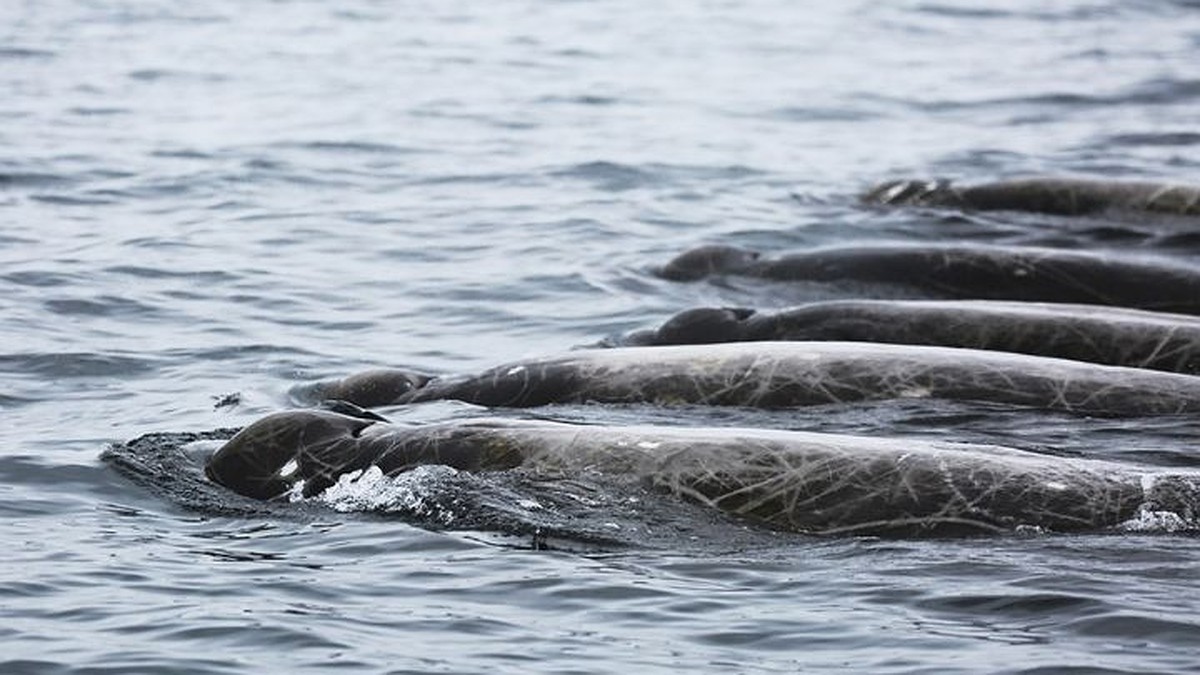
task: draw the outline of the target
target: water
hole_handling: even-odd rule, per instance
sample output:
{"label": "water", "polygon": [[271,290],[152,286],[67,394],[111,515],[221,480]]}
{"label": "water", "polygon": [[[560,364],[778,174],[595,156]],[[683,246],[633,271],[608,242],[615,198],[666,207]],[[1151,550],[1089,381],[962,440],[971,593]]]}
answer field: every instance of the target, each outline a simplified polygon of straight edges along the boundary
{"label": "water", "polygon": [[[153,2],[7,0],[0,8],[0,325],[0,542],[0,670],[6,673],[197,672],[790,672],[801,671],[1193,672],[1200,664],[1200,550],[1193,537],[1150,532],[918,541],[776,537],[717,523],[660,518],[670,534],[621,532],[625,545],[532,550],[526,538],[479,530],[432,531],[387,517],[317,508],[241,516],[189,510],[100,463],[103,448],[145,433],[235,427],[281,407],[293,383],[387,363],[449,373],[557,351],[700,304],[781,305],[816,294],[758,283],[676,284],[654,279],[646,269],[697,243],[724,242],[780,251],[831,241],[949,239],[1122,249],[1181,258],[1196,254],[1194,236],[1175,222],[1099,222],[860,209],[852,196],[880,179],[947,175],[964,181],[1058,172],[1197,182],[1200,10],[1193,2],[836,3],[740,2]],[[797,415],[774,425],[988,440],[1163,465],[1195,466],[1195,432],[1185,419],[1127,422],[880,408]],[[558,418],[688,422],[685,412],[581,408],[545,412]],[[405,420],[465,413],[450,405],[393,414]],[[711,413],[714,424],[744,422],[736,413]]]}

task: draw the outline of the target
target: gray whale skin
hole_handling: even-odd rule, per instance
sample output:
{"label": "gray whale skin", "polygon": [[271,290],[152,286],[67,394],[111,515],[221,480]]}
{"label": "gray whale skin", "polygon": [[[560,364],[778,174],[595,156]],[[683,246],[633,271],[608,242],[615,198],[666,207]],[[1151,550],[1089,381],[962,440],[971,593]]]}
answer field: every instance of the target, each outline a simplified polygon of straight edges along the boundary
{"label": "gray whale skin", "polygon": [[325,400],[342,400],[365,408],[439,400],[458,400],[490,407],[530,407],[556,403],[690,404],[778,409],[840,402],[902,398],[933,398],[990,402],[1092,415],[1125,416],[1200,412],[1200,377],[1163,372],[985,350],[857,342],[755,342],[578,350],[557,356],[513,362],[472,375],[431,377],[404,370],[382,369],[296,387],[291,394],[298,404],[315,404]]}
{"label": "gray whale skin", "polygon": [[605,346],[647,346],[749,341],[854,341],[954,347],[1002,351],[1191,374],[1200,374],[1200,318],[1195,316],[1091,305],[973,300],[883,300],[857,299],[814,302],[774,311],[762,311],[737,307],[697,307],[675,314],[657,328],[637,331],[600,343]]}
{"label": "gray whale skin", "polygon": [[1047,456],[1004,447],[757,429],[593,426],[498,419],[464,420],[406,428],[318,410],[293,410],[266,416],[240,431],[210,458],[205,472],[213,481],[252,498],[271,499],[297,492],[312,496],[335,483],[340,475],[374,465],[390,476],[424,464],[440,464],[475,473],[516,469],[532,472],[539,478],[570,477],[586,471],[636,483],[727,512],[771,529],[808,533],[951,534],[1004,531],[1027,526],[1062,532],[1111,528],[1150,512],[1169,512],[1189,523],[1196,517],[1200,494],[1200,475],[1148,471],[1112,462]]}
{"label": "gray whale skin", "polygon": [[948,181],[898,180],[881,183],[862,196],[862,202],[873,204],[947,207],[976,210],[1014,210],[1067,216],[1093,214],[1109,211],[1139,212],[1183,216],[1200,216],[1200,186],[1138,181],[1120,181],[1064,177],[1036,177],[958,186]]}

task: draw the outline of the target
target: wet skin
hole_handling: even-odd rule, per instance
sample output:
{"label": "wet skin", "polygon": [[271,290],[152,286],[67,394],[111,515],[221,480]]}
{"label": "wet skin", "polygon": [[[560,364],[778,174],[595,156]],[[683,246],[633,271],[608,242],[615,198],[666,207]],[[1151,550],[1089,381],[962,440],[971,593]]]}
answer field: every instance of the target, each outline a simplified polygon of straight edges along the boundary
{"label": "wet skin", "polygon": [[756,311],[748,308],[702,307],[679,312],[657,328],[635,331],[602,344],[636,346],[696,344],[743,341],[803,341],[812,340],[857,341],[986,349],[1191,374],[1200,373],[1200,317],[1089,305],[981,301],[839,300],[810,303],[776,311]]}
{"label": "wet skin", "polygon": [[900,180],[885,182],[873,188],[862,196],[862,201],[871,204],[946,207],[968,210],[1014,210],[1067,216],[1096,214],[1110,211],[1147,213],[1191,217],[1200,216],[1200,186],[1151,182],[1119,181],[1073,178],[1030,178],[959,186],[946,181]]}
{"label": "wet skin", "polygon": [[211,457],[206,472],[213,481],[252,498],[269,499],[295,492],[312,495],[335,483],[340,475],[372,466],[391,476],[424,464],[441,464],[467,471],[526,470],[541,478],[571,477],[584,470],[651,487],[780,530],[819,533],[927,534],[1002,531],[1026,525],[1066,532],[1112,527],[1137,516],[1140,510],[1171,511],[1185,518],[1195,518],[1200,500],[1200,476],[1182,473],[1170,474],[1102,461],[1047,456],[1004,447],[754,429],[591,426],[495,419],[466,420],[413,427],[398,427],[324,411],[299,410],[273,414],[246,427]]}
{"label": "wet skin", "polygon": [[[409,370],[382,370],[298,387],[292,394],[298,402],[310,404],[338,398],[363,407],[441,400],[458,400],[491,407],[529,407],[549,404],[590,402],[743,406],[772,409],[854,401],[917,397],[991,402],[1093,415],[1122,416],[1200,412],[1200,377],[1003,352],[927,346],[827,341],[823,342],[736,342],[723,344],[579,350],[552,357],[513,362],[472,375],[426,378],[423,386],[377,386],[390,380],[402,383],[417,381]],[[393,399],[382,401],[375,393],[381,390],[403,390]],[[366,395],[361,397],[357,385],[362,382],[373,383]]]}
{"label": "wet skin", "polygon": [[707,245],[685,252],[656,271],[662,278],[680,281],[696,281],[712,275],[743,275],[777,281],[845,282],[889,284],[948,299],[973,299],[1092,304],[1200,315],[1200,266],[1158,256],[1122,256],[1048,248],[946,244],[884,244],[826,247],[769,259],[754,251],[721,245]]}

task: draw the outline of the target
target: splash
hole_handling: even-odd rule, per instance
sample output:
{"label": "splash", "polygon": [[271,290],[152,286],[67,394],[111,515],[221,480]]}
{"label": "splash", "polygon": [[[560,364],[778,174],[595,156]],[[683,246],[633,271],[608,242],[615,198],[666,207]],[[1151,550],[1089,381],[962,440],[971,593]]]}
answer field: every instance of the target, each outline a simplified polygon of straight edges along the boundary
{"label": "splash", "polygon": [[401,474],[387,477],[378,466],[372,465],[365,469],[353,471],[339,476],[336,483],[314,498],[318,502],[340,512],[370,512],[405,515],[447,527],[452,525],[461,517],[453,503],[447,505],[444,501],[448,486],[459,472],[452,468],[440,465],[421,466]]}
{"label": "splash", "polygon": [[1194,531],[1200,528],[1200,524],[1185,519],[1175,512],[1154,510],[1142,507],[1134,517],[1117,525],[1116,530],[1124,532],[1147,533],[1174,533]]}

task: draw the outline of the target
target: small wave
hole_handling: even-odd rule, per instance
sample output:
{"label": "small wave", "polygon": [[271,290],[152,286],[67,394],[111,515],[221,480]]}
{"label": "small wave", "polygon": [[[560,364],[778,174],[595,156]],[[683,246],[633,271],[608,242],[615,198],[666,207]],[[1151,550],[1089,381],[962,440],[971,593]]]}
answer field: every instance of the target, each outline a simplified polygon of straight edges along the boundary
{"label": "small wave", "polygon": [[209,160],[215,158],[212,154],[195,149],[185,148],[171,149],[155,150],[149,153],[152,157],[175,159],[204,160]]}
{"label": "small wave", "polygon": [[58,463],[50,463],[43,457],[12,455],[0,458],[0,483],[7,485],[22,485],[43,486],[61,488],[67,486],[78,486],[86,489],[101,482],[94,465],[90,463],[82,465]]}
{"label": "small wave", "polygon": [[0,370],[10,373],[24,375],[35,375],[47,378],[74,378],[127,376],[152,371],[157,367],[156,361],[147,357],[85,352],[66,353],[21,353],[0,355]]}
{"label": "small wave", "polygon": [[1132,88],[1122,95],[1115,98],[1115,102],[1124,103],[1147,104],[1162,104],[1185,103],[1194,101],[1200,97],[1200,79],[1159,78],[1143,83]]}
{"label": "small wave", "polygon": [[1072,621],[1069,625],[1073,632],[1083,635],[1118,640],[1124,643],[1146,640],[1158,645],[1175,645],[1193,648],[1200,643],[1200,625],[1192,622],[1175,620],[1165,614],[1156,616],[1139,612],[1122,611],[1107,613],[1101,616],[1084,618]]}
{"label": "small wave", "polygon": [[66,110],[70,114],[84,117],[111,116],[129,114],[132,110],[120,107],[72,107]]}
{"label": "small wave", "polygon": [[234,281],[239,278],[235,275],[222,270],[170,270],[132,265],[120,265],[106,268],[105,272],[136,277],[144,279],[185,279],[210,283]]}
{"label": "small wave", "polygon": [[38,187],[58,185],[70,182],[68,178],[54,174],[29,172],[31,173],[0,173],[0,189],[16,187]]}
{"label": "small wave", "polygon": [[761,175],[759,170],[743,165],[694,166],[654,163],[638,166],[603,160],[598,160],[550,169],[546,174],[553,177],[580,179],[592,182],[598,189],[614,192],[628,191],[637,188],[668,184],[675,181],[692,180],[738,180]]}
{"label": "small wave", "polygon": [[78,276],[42,270],[27,270],[8,273],[0,276],[3,281],[18,285],[39,288],[44,288],[74,285],[80,282]]}
{"label": "small wave", "polygon": [[828,107],[811,107],[789,106],[768,111],[767,116],[784,120],[813,122],[838,121],[852,122],[869,121],[883,116],[878,113],[860,109]]}
{"label": "small wave", "polygon": [[118,201],[110,198],[88,197],[76,195],[58,194],[37,194],[29,196],[32,200],[47,204],[63,206],[97,206],[108,205],[118,203]]}
{"label": "small wave", "polygon": [[367,154],[414,154],[426,152],[422,149],[379,142],[365,141],[327,141],[323,140],[298,143],[282,144],[282,146],[327,153]]}
{"label": "small wave", "polygon": [[88,299],[80,298],[66,298],[46,300],[42,305],[49,311],[56,314],[71,316],[138,316],[142,317],[161,314],[158,308],[127,298],[105,295]]}
{"label": "small wave", "polygon": [[550,176],[582,179],[593,183],[602,190],[616,192],[629,190],[660,182],[661,176],[638,167],[607,161],[592,161],[550,171]]}
{"label": "small wave", "polygon": [[1184,131],[1174,132],[1154,132],[1117,134],[1101,139],[1100,145],[1133,146],[1131,147],[1146,146],[1180,147],[1200,144],[1200,133]]}
{"label": "small wave", "polygon": [[538,103],[553,104],[571,104],[592,107],[606,107],[616,105],[623,101],[618,97],[590,94],[582,94],[584,95],[564,96],[545,96],[538,99]]}
{"label": "small wave", "polygon": [[1200,80],[1161,78],[1141,83],[1111,94],[1098,94],[1067,91],[1056,91],[1015,96],[1006,96],[971,99],[941,99],[937,100],[897,99],[884,96],[866,95],[859,97],[866,101],[902,106],[923,113],[936,113],[1013,108],[1034,111],[1033,117],[1018,118],[1017,121],[1050,119],[1054,109],[1088,109],[1130,106],[1185,104],[1200,99]]}
{"label": "small wave", "polygon": [[41,49],[21,47],[4,47],[0,49],[0,59],[51,59],[57,57],[57,52]]}
{"label": "small wave", "polygon": [[228,80],[227,76],[214,73],[206,73],[163,69],[151,68],[131,71],[126,75],[131,79],[146,82],[155,82],[165,80],[184,80],[210,82],[222,82]]}
{"label": "small wave", "polygon": [[950,5],[928,3],[915,8],[915,12],[953,18],[978,19],[991,19],[1012,17],[1013,13],[1007,10],[977,7],[962,7]]}
{"label": "small wave", "polygon": [[1057,593],[1035,593],[1031,594],[1006,594],[938,596],[919,602],[917,606],[942,612],[978,614],[985,614],[996,620],[1002,617],[1015,618],[1036,616],[1072,614],[1077,615],[1094,612],[1104,608],[1104,603],[1096,599],[1080,596]]}

